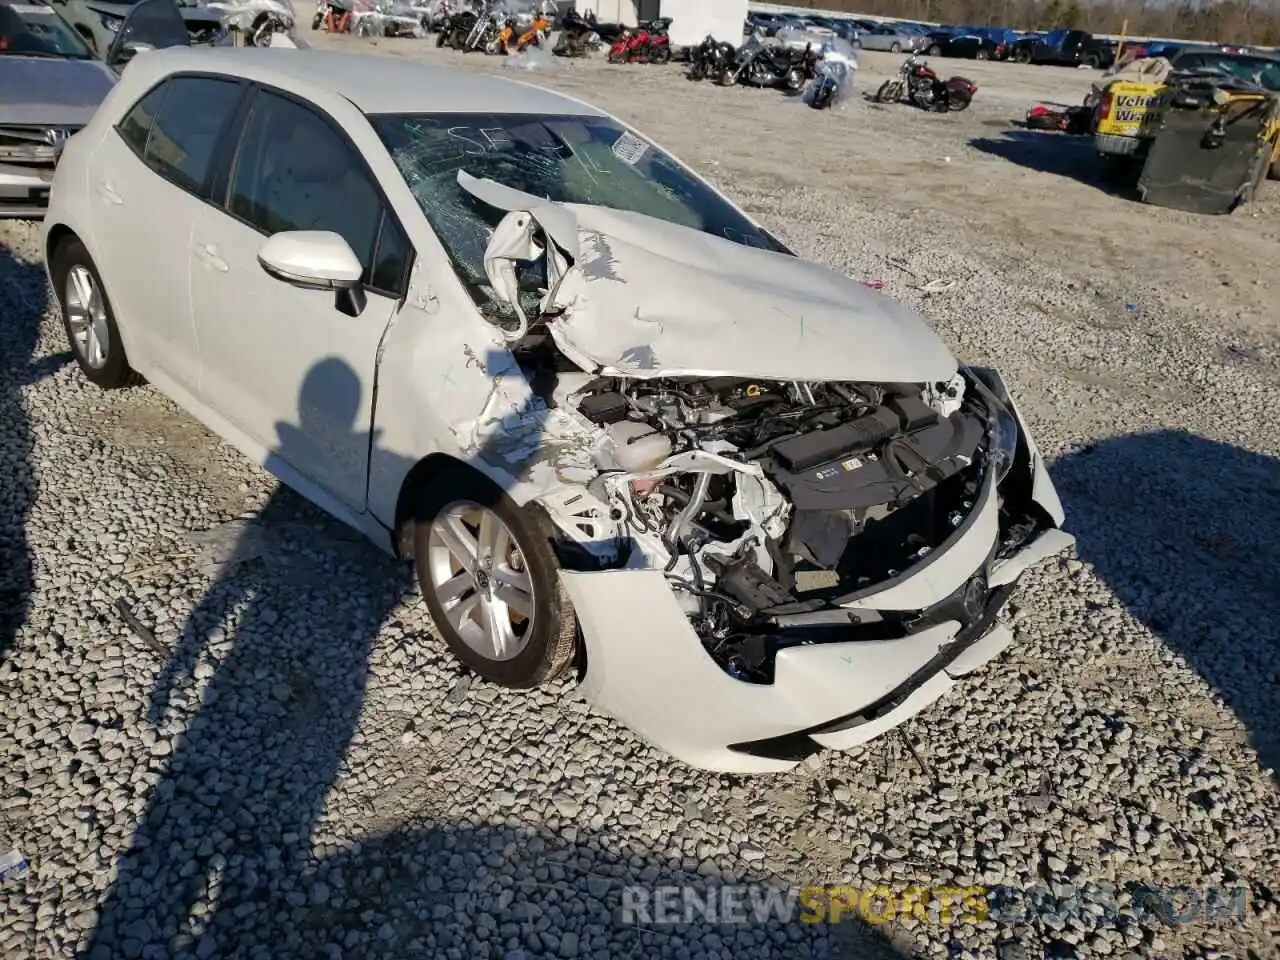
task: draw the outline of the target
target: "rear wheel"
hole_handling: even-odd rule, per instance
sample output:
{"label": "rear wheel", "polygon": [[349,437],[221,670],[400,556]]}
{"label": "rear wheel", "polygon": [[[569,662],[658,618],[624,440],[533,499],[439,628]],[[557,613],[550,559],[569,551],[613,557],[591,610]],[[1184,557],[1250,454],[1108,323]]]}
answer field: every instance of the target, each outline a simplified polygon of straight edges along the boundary
{"label": "rear wheel", "polygon": [[414,519],[414,546],[417,577],[431,618],[457,659],[487,680],[508,687],[533,687],[556,678],[570,664],[576,647],[577,619],[558,574],[560,566],[552,548],[554,533],[551,521],[538,507],[518,507],[494,482],[468,467],[460,465],[438,472],[420,494]]}
{"label": "rear wheel", "polygon": [[651,57],[651,62],[657,64],[662,64],[670,61],[672,55],[670,47],[666,45],[656,48]]}
{"label": "rear wheel", "polygon": [[65,332],[78,364],[88,380],[101,388],[112,389],[131,386],[143,381],[130,367],[109,300],[97,268],[79,238],[69,237],[60,243],[53,253],[50,274],[63,318]]}
{"label": "rear wheel", "polygon": [[935,43],[928,48],[927,54],[934,57],[941,56],[942,50],[940,46]]}
{"label": "rear wheel", "polygon": [[896,54],[901,53],[902,48],[900,43],[895,42],[890,45],[889,52]]}
{"label": "rear wheel", "polygon": [[978,49],[975,54],[975,59],[980,60],[988,60],[990,55],[988,51],[984,49]]}
{"label": "rear wheel", "polygon": [[1019,48],[1014,51],[1012,59],[1016,62],[1022,64],[1026,64],[1030,63],[1031,59],[1030,51],[1025,48]]}
{"label": "rear wheel", "polygon": [[1098,55],[1094,53],[1085,55],[1084,62],[1090,69],[1099,69],[1101,61]]}

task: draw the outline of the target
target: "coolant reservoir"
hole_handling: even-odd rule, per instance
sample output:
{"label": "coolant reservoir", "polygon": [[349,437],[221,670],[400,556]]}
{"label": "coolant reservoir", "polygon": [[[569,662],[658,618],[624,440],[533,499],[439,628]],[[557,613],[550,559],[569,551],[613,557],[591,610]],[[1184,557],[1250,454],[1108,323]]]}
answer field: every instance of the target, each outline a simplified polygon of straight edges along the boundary
{"label": "coolant reservoir", "polygon": [[605,429],[614,447],[614,457],[619,467],[626,471],[635,471],[653,468],[671,454],[672,446],[669,438],[653,429],[649,424],[638,421],[625,420],[608,425]]}

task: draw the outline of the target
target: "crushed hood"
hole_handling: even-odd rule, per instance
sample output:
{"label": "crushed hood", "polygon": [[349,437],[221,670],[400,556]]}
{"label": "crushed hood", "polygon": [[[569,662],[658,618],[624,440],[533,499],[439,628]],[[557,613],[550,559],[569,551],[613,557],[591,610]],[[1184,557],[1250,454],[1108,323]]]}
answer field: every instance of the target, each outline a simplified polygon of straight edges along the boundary
{"label": "crushed hood", "polygon": [[920,315],[849,278],[799,258],[746,246],[697,230],[631,212],[590,205],[556,203],[459,171],[458,184],[483,202],[509,212],[491,241],[485,263],[495,290],[510,292],[513,261],[535,259],[540,252],[530,241],[531,217],[556,247],[548,258],[553,286],[542,306],[564,310],[547,324],[564,355],[591,372],[644,378],[683,375],[733,375],[782,380],[856,380],[886,382],[937,382],[949,380],[958,368],[953,356]]}
{"label": "crushed hood", "polygon": [[36,126],[40,125],[78,127],[87,123],[117,78],[102,62],[95,60],[78,60],[0,55],[0,124]]}

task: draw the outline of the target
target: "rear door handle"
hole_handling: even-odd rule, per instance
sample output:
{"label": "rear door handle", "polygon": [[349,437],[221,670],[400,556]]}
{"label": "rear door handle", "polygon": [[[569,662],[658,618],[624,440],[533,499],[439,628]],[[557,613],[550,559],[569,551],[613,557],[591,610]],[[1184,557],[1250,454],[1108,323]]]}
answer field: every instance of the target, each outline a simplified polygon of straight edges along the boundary
{"label": "rear door handle", "polygon": [[100,197],[107,202],[114,205],[119,205],[125,202],[123,198],[109,182],[101,182],[97,184],[96,190]]}
{"label": "rear door handle", "polygon": [[195,248],[195,253],[198,258],[208,266],[218,271],[224,273],[229,271],[229,264],[218,255],[216,247],[208,244],[197,244]]}

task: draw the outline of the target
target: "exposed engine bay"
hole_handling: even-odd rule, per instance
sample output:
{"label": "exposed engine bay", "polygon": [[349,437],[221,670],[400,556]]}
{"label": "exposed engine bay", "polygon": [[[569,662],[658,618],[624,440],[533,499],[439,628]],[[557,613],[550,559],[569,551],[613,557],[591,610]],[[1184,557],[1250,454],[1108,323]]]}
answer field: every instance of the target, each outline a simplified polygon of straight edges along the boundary
{"label": "exposed engine bay", "polygon": [[959,372],[950,382],[923,385],[840,382],[779,382],[731,376],[640,379],[574,374],[560,378],[552,402],[590,422],[603,436],[594,456],[601,472],[588,488],[607,504],[617,529],[661,568],[709,654],[732,676],[748,682],[771,683],[774,654],[785,645],[847,638],[855,623],[869,639],[880,624],[886,639],[910,631],[913,615],[905,614],[888,623],[879,612],[844,608],[840,605],[909,571],[959,532],[975,506],[989,474],[1004,475],[1016,452],[1018,429],[1015,420],[991,393]]}

